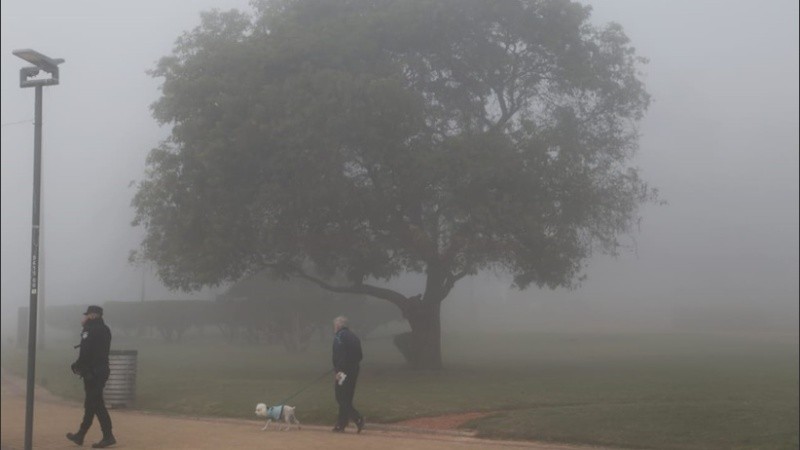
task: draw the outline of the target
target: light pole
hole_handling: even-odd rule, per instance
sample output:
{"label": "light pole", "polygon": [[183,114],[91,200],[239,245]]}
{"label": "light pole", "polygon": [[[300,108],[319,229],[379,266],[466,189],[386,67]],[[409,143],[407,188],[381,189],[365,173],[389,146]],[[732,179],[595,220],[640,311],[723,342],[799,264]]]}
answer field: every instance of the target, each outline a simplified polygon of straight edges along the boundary
{"label": "light pole", "polygon": [[[59,84],[59,72],[58,65],[64,62],[64,59],[53,59],[31,49],[14,50],[13,54],[34,65],[20,69],[20,88],[35,87],[35,119],[34,152],[33,199],[32,226],[31,273],[29,316],[26,403],[25,434],[25,450],[32,450],[33,418],[33,399],[34,401],[37,314],[39,263],[40,192],[41,188],[41,145],[42,123],[42,90],[43,86]],[[41,71],[51,74],[51,78],[35,78]]]}
{"label": "light pole", "polygon": [[[45,237],[45,233],[46,227],[44,223],[44,217],[40,215],[39,232],[39,255],[38,259],[39,265],[38,272],[38,306],[37,310],[38,316],[38,329],[37,346],[39,351],[45,349],[45,315],[46,311],[45,278]],[[43,210],[46,196],[40,191],[40,200],[39,204],[40,210]]]}

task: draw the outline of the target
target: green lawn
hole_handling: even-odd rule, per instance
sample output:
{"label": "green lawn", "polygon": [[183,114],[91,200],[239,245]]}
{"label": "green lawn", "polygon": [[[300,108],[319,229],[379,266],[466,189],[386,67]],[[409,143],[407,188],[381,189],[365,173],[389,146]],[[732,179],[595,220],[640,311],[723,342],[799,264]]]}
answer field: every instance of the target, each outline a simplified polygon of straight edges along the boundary
{"label": "green lawn", "polygon": [[[388,338],[364,341],[364,358],[355,405],[373,422],[392,422],[408,418],[464,411],[485,411],[493,413],[468,425],[483,436],[630,447],[671,449],[798,448],[798,343],[796,335],[537,334],[449,335],[443,340],[446,370],[418,372],[407,370]],[[164,344],[155,340],[137,340],[115,337],[113,349],[139,349],[138,408],[185,414],[250,418],[256,402],[277,403],[309,383],[329,368],[330,343],[318,342],[304,354],[286,355],[280,346],[237,346],[212,342],[212,338],[187,336],[185,344]],[[70,342],[53,342],[38,358],[37,379],[58,394],[77,399],[82,396],[80,381],[69,373],[69,364],[76,356]],[[298,406],[298,416],[306,423],[333,423],[335,411],[331,379],[317,382],[288,403]],[[2,365],[22,375],[26,356],[15,349],[3,348]]]}

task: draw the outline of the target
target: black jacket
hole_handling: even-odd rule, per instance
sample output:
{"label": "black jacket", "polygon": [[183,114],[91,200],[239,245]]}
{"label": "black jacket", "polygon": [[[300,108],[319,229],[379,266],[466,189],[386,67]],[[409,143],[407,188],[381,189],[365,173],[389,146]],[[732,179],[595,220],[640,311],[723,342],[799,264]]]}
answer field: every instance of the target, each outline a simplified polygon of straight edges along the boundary
{"label": "black jacket", "polygon": [[351,369],[357,368],[362,358],[361,344],[359,338],[347,328],[343,327],[338,331],[334,337],[332,359],[334,368],[337,373],[341,371],[346,373]]}
{"label": "black jacket", "polygon": [[109,362],[109,355],[111,339],[111,333],[109,328],[104,322],[102,318],[98,318],[87,321],[83,328],[81,335],[80,351],[78,359],[73,365],[73,369],[83,376],[88,372],[96,372],[100,369],[108,370]]}

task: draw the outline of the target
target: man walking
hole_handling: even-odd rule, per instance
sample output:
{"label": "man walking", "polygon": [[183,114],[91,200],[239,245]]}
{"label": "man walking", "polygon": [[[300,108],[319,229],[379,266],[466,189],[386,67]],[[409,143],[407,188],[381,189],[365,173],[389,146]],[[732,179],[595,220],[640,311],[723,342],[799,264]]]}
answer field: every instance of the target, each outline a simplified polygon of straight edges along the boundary
{"label": "man walking", "polygon": [[359,371],[359,365],[362,358],[362,352],[359,338],[347,328],[347,318],[339,315],[334,321],[333,362],[335,377],[335,396],[339,407],[338,420],[332,432],[344,432],[349,420],[353,420],[357,427],[357,433],[361,432],[366,421],[353,406],[353,399]]}
{"label": "man walking", "polygon": [[98,418],[103,434],[102,440],[92,445],[93,448],[105,448],[115,444],[116,440],[112,433],[112,423],[103,398],[103,390],[110,374],[109,363],[109,356],[111,337],[110,328],[103,322],[103,308],[93,305],[88,307],[82,320],[83,329],[81,335],[80,350],[78,359],[71,367],[72,371],[82,377],[85,390],[84,417],[77,433],[67,433],[66,438],[79,445],[83,444],[84,438],[92,423],[94,416]]}

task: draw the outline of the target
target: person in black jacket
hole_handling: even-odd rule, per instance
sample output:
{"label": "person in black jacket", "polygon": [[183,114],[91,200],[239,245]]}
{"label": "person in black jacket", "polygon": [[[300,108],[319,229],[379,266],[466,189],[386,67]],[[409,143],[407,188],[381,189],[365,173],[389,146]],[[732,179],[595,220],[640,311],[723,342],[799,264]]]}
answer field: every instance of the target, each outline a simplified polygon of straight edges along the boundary
{"label": "person in black jacket", "polygon": [[337,432],[343,432],[351,418],[356,425],[358,434],[364,428],[365,420],[353,406],[353,400],[362,354],[361,346],[359,338],[347,328],[347,319],[341,315],[334,320],[334,336],[332,358],[335,376],[335,397],[339,407],[338,420],[332,431]]}
{"label": "person in black jacket", "polygon": [[82,320],[81,343],[77,346],[80,350],[78,359],[71,366],[73,373],[80,375],[83,380],[85,391],[84,416],[77,433],[67,433],[67,439],[81,446],[85,436],[92,423],[94,416],[98,418],[103,434],[102,440],[92,445],[93,448],[104,448],[115,444],[116,440],[112,432],[112,423],[103,398],[103,390],[110,374],[109,363],[109,355],[111,339],[111,333],[109,327],[103,322],[103,308],[93,305],[88,307]]}

